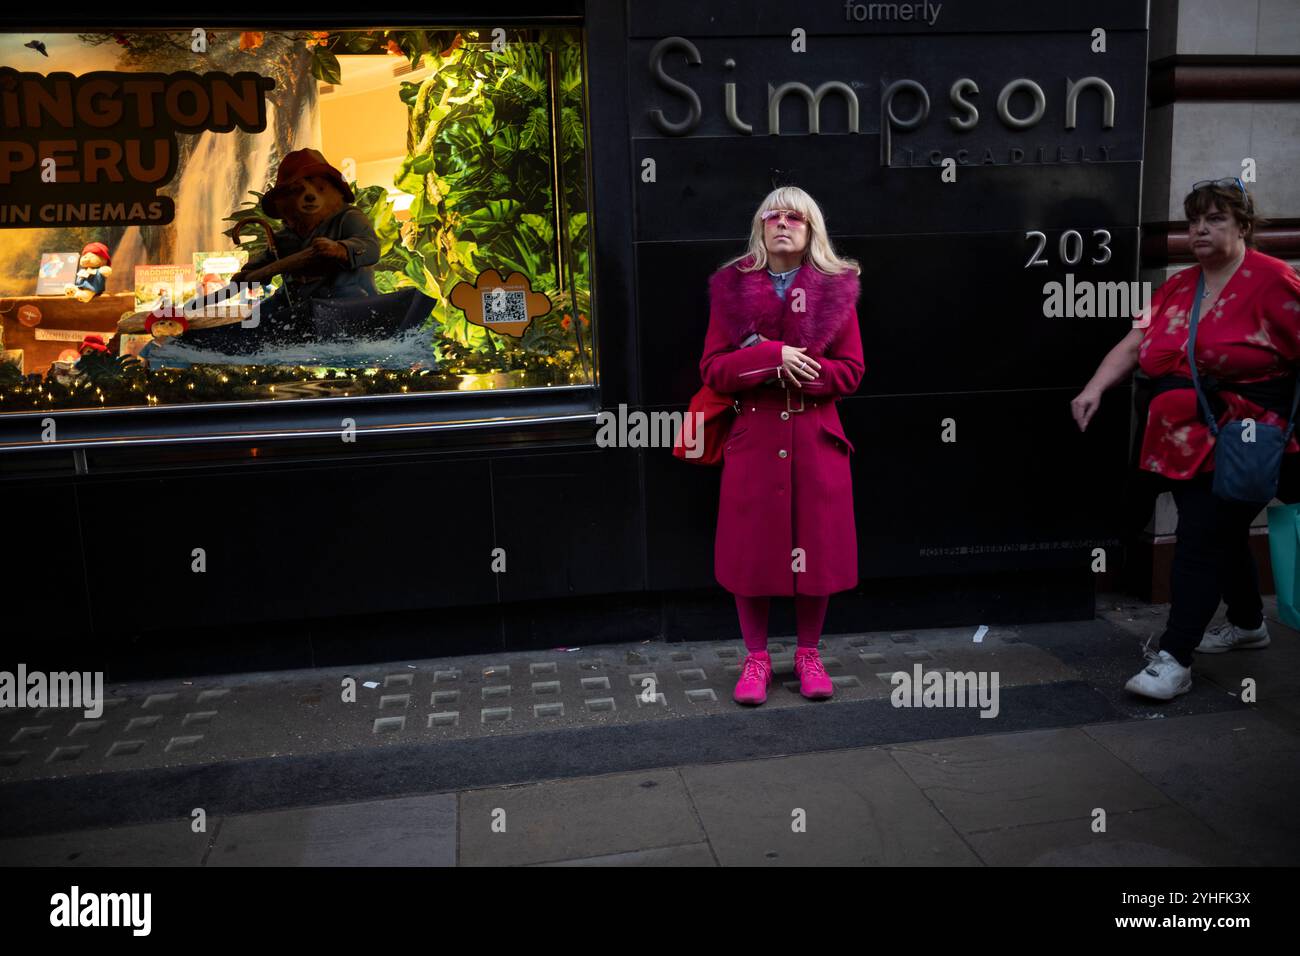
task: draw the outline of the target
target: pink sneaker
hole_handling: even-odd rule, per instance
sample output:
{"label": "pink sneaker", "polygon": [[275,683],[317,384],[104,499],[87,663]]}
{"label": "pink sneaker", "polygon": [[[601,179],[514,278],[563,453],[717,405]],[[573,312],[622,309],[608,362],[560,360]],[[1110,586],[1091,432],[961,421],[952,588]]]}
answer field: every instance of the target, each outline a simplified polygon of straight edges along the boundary
{"label": "pink sneaker", "polygon": [[765,652],[750,652],[745,659],[741,674],[733,695],[736,703],[761,705],[766,699],[766,690],[771,681],[772,670],[769,653]]}
{"label": "pink sneaker", "polygon": [[833,693],[833,684],[826,672],[816,648],[801,648],[796,651],[793,668],[800,679],[800,692],[805,698],[817,700],[830,698]]}

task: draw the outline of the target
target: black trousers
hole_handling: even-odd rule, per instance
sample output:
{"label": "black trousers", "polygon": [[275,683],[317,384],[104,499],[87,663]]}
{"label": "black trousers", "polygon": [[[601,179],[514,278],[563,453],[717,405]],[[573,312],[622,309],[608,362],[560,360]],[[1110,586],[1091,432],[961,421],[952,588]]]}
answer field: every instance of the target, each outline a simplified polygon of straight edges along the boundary
{"label": "black trousers", "polygon": [[1222,600],[1227,604],[1227,620],[1244,629],[1258,628],[1262,621],[1262,607],[1256,567],[1249,547],[1250,527],[1261,507],[1226,502],[1212,495],[1212,474],[1202,474],[1188,480],[1168,481],[1165,488],[1171,491],[1178,509],[1177,539],[1171,574],[1171,606],[1166,628],[1159,645],[1186,667],[1192,664],[1193,652]]}
{"label": "black trousers", "polygon": [[[1152,390],[1149,381],[1139,377],[1134,398],[1139,426],[1134,433],[1123,520],[1127,554],[1150,519],[1157,496],[1164,491],[1172,492],[1179,514],[1175,551],[1171,576],[1171,610],[1160,645],[1185,666],[1190,666],[1195,648],[1222,600],[1227,603],[1229,622],[1251,630],[1262,623],[1262,607],[1256,568],[1249,547],[1250,527],[1260,508],[1225,503],[1211,493],[1213,474],[1204,474],[1188,480],[1172,480],[1137,468]],[[1277,497],[1284,503],[1300,502],[1300,454],[1284,454]]]}

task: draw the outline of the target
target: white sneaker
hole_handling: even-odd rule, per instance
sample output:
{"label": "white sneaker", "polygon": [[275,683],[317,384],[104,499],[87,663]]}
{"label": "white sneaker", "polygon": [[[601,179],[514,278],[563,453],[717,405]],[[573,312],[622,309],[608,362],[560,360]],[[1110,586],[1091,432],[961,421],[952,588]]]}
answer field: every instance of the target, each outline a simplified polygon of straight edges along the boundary
{"label": "white sneaker", "polygon": [[1162,650],[1157,654],[1147,653],[1148,665],[1129,680],[1124,688],[1131,692],[1156,699],[1167,700],[1190,691],[1191,687],[1191,668],[1182,666],[1175,658],[1166,651]]}
{"label": "white sneaker", "polygon": [[1270,636],[1265,622],[1261,622],[1260,628],[1252,630],[1244,630],[1226,621],[1204,632],[1201,643],[1194,650],[1204,653],[1222,653],[1230,650],[1263,648],[1270,644]]}

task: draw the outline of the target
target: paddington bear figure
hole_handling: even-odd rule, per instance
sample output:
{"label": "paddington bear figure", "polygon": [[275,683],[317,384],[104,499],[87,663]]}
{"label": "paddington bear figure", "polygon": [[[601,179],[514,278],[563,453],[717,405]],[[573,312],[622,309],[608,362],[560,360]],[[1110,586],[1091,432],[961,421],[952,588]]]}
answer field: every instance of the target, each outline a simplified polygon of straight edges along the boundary
{"label": "paddington bear figure", "polygon": [[[275,234],[277,256],[283,259],[310,246],[319,256],[316,267],[289,277],[301,299],[377,295],[372,269],[380,258],[380,242],[365,213],[353,204],[355,196],[340,172],[315,149],[303,149],[289,153],[278,168],[276,185],[262,197],[261,207],[270,217],[282,220],[286,227]],[[278,258],[270,250],[246,264],[231,281],[242,281],[250,273]]]}
{"label": "paddington bear figure", "polygon": [[266,215],[282,221],[285,226],[274,234],[275,247],[245,264],[225,289],[204,297],[205,304],[217,304],[242,282],[261,281],[269,285],[269,276],[258,277],[259,270],[303,253],[315,253],[282,274],[284,288],[261,300],[256,319],[219,328],[187,330],[182,338],[185,346],[195,348],[211,347],[228,354],[249,354],[269,343],[313,342],[315,335],[310,306],[312,299],[358,299],[378,295],[372,271],[380,256],[380,243],[367,215],[353,203],[354,194],[340,172],[314,148],[291,151],[279,165],[275,186],[262,197],[261,206]]}
{"label": "paddington bear figure", "polygon": [[83,248],[79,261],[79,266],[74,283],[66,285],[64,291],[66,296],[75,298],[82,303],[87,303],[105,292],[108,276],[112,273],[110,256],[106,245],[99,242],[91,242]]}

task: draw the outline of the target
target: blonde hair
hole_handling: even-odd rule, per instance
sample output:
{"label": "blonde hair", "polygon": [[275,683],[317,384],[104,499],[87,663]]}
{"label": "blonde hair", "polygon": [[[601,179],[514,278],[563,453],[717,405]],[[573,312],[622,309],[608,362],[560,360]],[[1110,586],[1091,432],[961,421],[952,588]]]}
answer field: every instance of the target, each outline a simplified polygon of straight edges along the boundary
{"label": "blonde hair", "polygon": [[746,252],[725,262],[721,268],[726,268],[751,257],[755,260],[749,267],[741,266],[739,271],[750,272],[766,268],[768,259],[762,214],[771,209],[791,209],[805,214],[809,235],[802,262],[809,263],[820,272],[833,275],[849,270],[861,275],[861,267],[857,260],[837,255],[829,241],[823,215],[816,201],[804,190],[794,185],[776,188],[766,196],[754,214],[751,225],[751,234]]}

